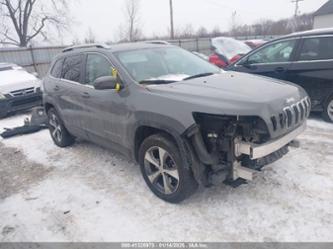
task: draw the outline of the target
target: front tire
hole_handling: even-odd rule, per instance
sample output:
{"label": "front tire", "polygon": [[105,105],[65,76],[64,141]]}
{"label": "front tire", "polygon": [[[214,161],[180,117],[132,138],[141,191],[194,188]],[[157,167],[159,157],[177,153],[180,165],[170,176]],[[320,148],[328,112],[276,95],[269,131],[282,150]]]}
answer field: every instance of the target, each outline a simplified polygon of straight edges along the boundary
{"label": "front tire", "polygon": [[324,119],[329,122],[333,122],[333,95],[331,95],[328,99],[324,105],[324,109],[323,116]]}
{"label": "front tire", "polygon": [[183,164],[183,161],[177,145],[167,136],[163,134],[156,134],[145,139],[139,150],[139,161],[142,175],[147,185],[156,196],[167,202],[174,203],[178,203],[184,200],[194,193],[198,186],[197,182],[195,181],[191,170],[186,168]]}
{"label": "front tire", "polygon": [[58,114],[54,108],[51,108],[48,112],[48,125],[49,129],[52,139],[56,145],[62,148],[70,146],[75,143],[75,138],[68,132],[63,123],[63,122]]}

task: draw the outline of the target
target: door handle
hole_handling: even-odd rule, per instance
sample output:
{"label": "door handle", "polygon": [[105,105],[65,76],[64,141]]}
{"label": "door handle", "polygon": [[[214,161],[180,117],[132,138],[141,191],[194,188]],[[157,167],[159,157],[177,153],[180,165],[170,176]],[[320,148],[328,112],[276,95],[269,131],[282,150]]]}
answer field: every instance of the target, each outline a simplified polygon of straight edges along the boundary
{"label": "door handle", "polygon": [[82,95],[83,98],[90,98],[90,94],[86,92],[83,92]]}
{"label": "door handle", "polygon": [[282,73],[286,71],[287,70],[283,67],[278,67],[274,70],[278,73]]}
{"label": "door handle", "polygon": [[55,92],[56,91],[59,91],[60,89],[61,88],[57,85],[53,88]]}

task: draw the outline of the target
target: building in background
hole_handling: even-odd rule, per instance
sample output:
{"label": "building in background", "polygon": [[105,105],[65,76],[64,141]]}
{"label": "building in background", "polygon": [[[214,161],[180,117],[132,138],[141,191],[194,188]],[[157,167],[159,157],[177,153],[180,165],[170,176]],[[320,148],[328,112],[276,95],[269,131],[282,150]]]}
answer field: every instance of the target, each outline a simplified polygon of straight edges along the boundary
{"label": "building in background", "polygon": [[322,6],[314,15],[314,27],[315,29],[322,28],[327,28],[332,27],[333,29],[333,0],[330,0]]}

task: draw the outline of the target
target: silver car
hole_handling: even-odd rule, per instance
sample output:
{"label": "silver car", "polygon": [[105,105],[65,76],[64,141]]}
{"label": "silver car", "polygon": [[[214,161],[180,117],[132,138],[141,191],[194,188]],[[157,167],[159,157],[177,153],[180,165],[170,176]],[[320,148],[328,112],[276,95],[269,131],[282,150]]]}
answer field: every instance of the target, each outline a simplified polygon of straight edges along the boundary
{"label": "silver car", "polygon": [[0,118],[4,118],[10,113],[18,111],[23,110],[29,109],[35,106],[41,105],[42,95],[40,87],[41,83],[39,79],[34,75],[28,72],[21,67],[14,64],[0,63]]}

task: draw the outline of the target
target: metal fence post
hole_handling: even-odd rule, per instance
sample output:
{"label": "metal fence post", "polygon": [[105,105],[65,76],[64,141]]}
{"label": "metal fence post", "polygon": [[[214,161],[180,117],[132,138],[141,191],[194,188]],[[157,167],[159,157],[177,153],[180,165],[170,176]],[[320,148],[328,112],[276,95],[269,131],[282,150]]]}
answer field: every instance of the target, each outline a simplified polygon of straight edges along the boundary
{"label": "metal fence post", "polygon": [[33,50],[33,48],[30,44],[29,49],[30,47],[30,52],[33,66],[36,73],[38,73],[37,68],[35,61]]}

